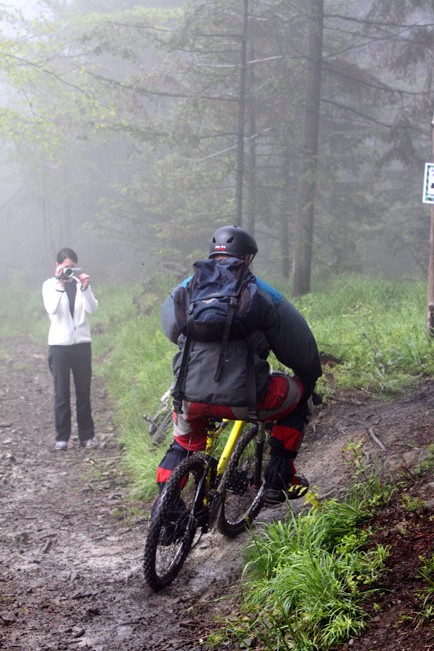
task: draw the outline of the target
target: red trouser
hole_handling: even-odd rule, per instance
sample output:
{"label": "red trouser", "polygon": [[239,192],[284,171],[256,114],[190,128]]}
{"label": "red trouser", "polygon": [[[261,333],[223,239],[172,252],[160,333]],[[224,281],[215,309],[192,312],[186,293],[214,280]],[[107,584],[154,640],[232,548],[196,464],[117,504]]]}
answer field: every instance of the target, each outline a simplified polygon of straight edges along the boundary
{"label": "red trouser", "polygon": [[[293,460],[296,456],[303,437],[306,415],[306,408],[301,384],[296,378],[278,374],[271,374],[267,393],[257,405],[259,421],[274,422],[270,437],[271,454],[284,460],[291,479],[294,473]],[[207,425],[207,418],[212,417],[243,420],[248,420],[248,407],[232,407],[183,401],[181,414],[174,414],[174,442],[166,453],[157,470],[157,482],[161,484],[167,481],[176,465],[186,456],[187,452],[204,450],[206,445]]]}

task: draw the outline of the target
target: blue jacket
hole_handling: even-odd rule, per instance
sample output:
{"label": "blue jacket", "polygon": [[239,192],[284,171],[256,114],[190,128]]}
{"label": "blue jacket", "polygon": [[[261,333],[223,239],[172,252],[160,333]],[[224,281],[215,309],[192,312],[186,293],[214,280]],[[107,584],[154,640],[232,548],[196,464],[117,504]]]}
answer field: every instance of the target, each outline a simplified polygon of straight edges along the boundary
{"label": "blue jacket", "polygon": [[[322,374],[320,359],[315,339],[305,319],[287,299],[273,287],[256,276],[256,283],[258,288],[259,320],[259,327],[243,340],[232,340],[228,342],[228,352],[226,356],[224,369],[218,382],[213,381],[213,370],[217,364],[222,344],[218,342],[192,342],[186,378],[185,399],[190,401],[233,406],[246,405],[246,380],[248,351],[253,349],[256,381],[256,389],[258,400],[266,393],[270,370],[267,360],[271,350],[280,363],[293,371],[303,384],[307,393],[313,390],[316,381]],[[179,371],[181,358],[185,337],[179,334],[175,318],[174,289],[162,305],[162,326],[164,334],[179,347],[173,362],[175,377]],[[187,284],[190,279],[186,279],[182,284]]]}

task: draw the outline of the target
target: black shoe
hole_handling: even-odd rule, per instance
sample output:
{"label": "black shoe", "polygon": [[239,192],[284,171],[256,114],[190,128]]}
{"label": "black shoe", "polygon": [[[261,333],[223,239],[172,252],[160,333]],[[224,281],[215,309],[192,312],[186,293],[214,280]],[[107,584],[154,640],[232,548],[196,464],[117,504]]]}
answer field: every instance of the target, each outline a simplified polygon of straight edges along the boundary
{"label": "black shoe", "polygon": [[296,484],[292,484],[286,489],[279,489],[265,488],[264,495],[264,501],[266,505],[271,506],[281,504],[289,500],[298,499],[306,495],[309,489],[309,482],[305,477],[297,475],[293,478],[298,482]]}

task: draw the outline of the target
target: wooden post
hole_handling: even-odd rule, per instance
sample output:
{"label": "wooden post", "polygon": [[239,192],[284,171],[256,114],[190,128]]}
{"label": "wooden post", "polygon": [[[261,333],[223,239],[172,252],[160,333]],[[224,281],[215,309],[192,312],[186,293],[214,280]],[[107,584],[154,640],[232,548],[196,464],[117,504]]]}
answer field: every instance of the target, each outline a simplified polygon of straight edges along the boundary
{"label": "wooden post", "polygon": [[[430,222],[429,253],[428,278],[428,291],[427,324],[426,322],[427,330],[427,336],[430,338],[434,338],[434,205],[431,203],[430,211],[431,215]],[[434,116],[431,123],[432,131],[432,142],[433,160],[434,158]]]}

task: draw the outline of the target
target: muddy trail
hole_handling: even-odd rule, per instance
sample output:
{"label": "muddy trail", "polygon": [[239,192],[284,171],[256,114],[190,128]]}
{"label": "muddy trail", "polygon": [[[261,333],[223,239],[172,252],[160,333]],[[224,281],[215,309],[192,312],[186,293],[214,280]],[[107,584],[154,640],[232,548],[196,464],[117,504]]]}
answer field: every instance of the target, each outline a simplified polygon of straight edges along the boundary
{"label": "muddy trail", "polygon": [[[51,378],[46,364],[46,350],[28,338],[0,341],[0,649],[34,651],[82,649],[86,651],[191,651],[205,648],[203,640],[214,625],[214,615],[229,612],[231,601],[226,596],[235,590],[242,568],[242,547],[250,540],[249,534],[228,542],[218,533],[207,534],[190,556],[176,584],[156,596],[144,584],[141,565],[150,507],[130,500],[128,481],[120,466],[119,433],[112,423],[112,408],[102,381],[95,377],[93,391],[94,418],[101,447],[96,450],[80,449],[75,436],[67,452],[54,451]],[[342,494],[353,473],[342,452],[349,441],[364,441],[365,455],[380,462],[389,472],[412,472],[427,454],[427,446],[434,442],[434,382],[427,382],[404,397],[387,404],[372,401],[361,393],[347,395],[324,406],[313,418],[299,456],[298,469],[307,475],[322,497]],[[424,481],[419,488],[431,512],[431,532],[434,488],[433,478]],[[285,517],[286,505],[259,515],[262,522]],[[434,649],[427,636],[423,646],[387,646],[382,637],[381,648]],[[356,645],[354,650],[380,647]]]}

